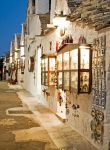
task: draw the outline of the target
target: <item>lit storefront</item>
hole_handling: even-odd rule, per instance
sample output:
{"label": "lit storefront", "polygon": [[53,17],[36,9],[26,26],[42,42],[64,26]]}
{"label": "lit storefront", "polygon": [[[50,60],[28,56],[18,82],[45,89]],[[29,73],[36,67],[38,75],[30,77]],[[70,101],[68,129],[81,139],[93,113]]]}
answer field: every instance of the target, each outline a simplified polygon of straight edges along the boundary
{"label": "lit storefront", "polygon": [[42,85],[49,86],[54,86],[55,84],[54,80],[55,72],[55,66],[56,56],[50,56],[42,55],[41,59],[42,57],[41,66],[41,77]]}
{"label": "lit storefront", "polygon": [[60,88],[65,91],[67,90],[72,92],[75,91],[79,94],[80,93],[90,93],[91,91],[91,82],[92,64],[92,51],[89,45],[85,45],[69,44],[65,44],[59,49],[58,54],[57,61],[58,59],[58,88]]}

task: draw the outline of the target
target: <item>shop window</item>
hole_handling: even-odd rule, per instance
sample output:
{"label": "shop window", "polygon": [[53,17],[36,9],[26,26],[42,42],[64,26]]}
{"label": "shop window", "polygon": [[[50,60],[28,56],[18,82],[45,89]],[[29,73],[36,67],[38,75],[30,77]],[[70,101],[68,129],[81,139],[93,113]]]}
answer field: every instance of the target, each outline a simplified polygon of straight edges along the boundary
{"label": "shop window", "polygon": [[71,70],[74,69],[78,69],[78,49],[75,49],[70,52],[71,62]]}
{"label": "shop window", "polygon": [[41,84],[44,85],[45,81],[44,80],[45,76],[43,71],[41,74]]}
{"label": "shop window", "polygon": [[90,45],[85,45],[71,44],[67,44],[61,48],[60,49],[58,52],[57,60],[58,62],[58,88],[62,88],[64,90],[76,91],[78,93],[89,93],[91,92],[92,68],[92,49],[91,51]]}
{"label": "shop window", "polygon": [[89,90],[89,72],[81,72],[80,75],[80,92],[88,92]]}
{"label": "shop window", "polygon": [[48,86],[48,72],[45,72],[44,75],[44,85],[47,86]]}
{"label": "shop window", "polygon": [[58,71],[62,70],[62,54],[61,54],[57,56],[57,61],[58,67]]}
{"label": "shop window", "polygon": [[58,72],[58,88],[61,89],[62,89],[62,72]]}
{"label": "shop window", "polygon": [[41,57],[41,84],[47,86],[51,86],[55,85],[55,61],[56,63],[55,59],[56,60],[55,56],[45,56],[47,55]]}
{"label": "shop window", "polygon": [[45,58],[45,62],[44,69],[46,71],[48,71],[48,58]]}
{"label": "shop window", "polygon": [[70,83],[69,85],[70,73],[68,72],[64,72],[64,90],[69,90],[69,87]]}
{"label": "shop window", "polygon": [[54,72],[50,72],[49,75],[49,85],[54,85],[54,80],[55,76],[54,78],[55,74]]}
{"label": "shop window", "polygon": [[80,50],[80,55],[81,53],[80,57],[81,55],[81,61],[80,59],[81,63],[81,69],[89,69],[89,49],[84,47],[83,45],[81,49]]}
{"label": "shop window", "polygon": [[55,58],[49,58],[49,71],[55,71]]}
{"label": "shop window", "polygon": [[78,85],[78,72],[76,71],[71,71],[71,86],[70,84],[71,88],[71,91],[77,91]]}
{"label": "shop window", "polygon": [[65,52],[63,56],[63,65],[64,65],[63,69],[65,70],[69,70],[69,60],[70,56],[69,58],[69,52]]}

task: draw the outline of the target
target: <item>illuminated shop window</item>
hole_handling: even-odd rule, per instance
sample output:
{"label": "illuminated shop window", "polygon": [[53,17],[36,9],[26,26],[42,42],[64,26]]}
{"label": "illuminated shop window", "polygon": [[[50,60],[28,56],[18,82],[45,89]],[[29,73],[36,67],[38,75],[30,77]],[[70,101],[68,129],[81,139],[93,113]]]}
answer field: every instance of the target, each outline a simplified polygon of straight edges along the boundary
{"label": "illuminated shop window", "polygon": [[75,91],[73,90],[77,91],[78,87],[78,72],[76,71],[71,71],[71,86],[70,84],[71,88],[71,91]]}
{"label": "illuminated shop window", "polygon": [[71,62],[71,69],[78,69],[78,49],[75,49],[70,52]]}
{"label": "illuminated shop window", "polygon": [[69,85],[70,87],[69,83],[70,73],[68,72],[64,72],[64,90],[69,90]]}
{"label": "illuminated shop window", "polygon": [[64,65],[63,69],[65,70],[69,70],[69,60],[70,56],[69,58],[69,52],[65,52],[63,56],[63,65]]}
{"label": "illuminated shop window", "polygon": [[47,71],[48,71],[48,58],[45,58],[44,62],[45,66],[44,64],[44,70]]}
{"label": "illuminated shop window", "polygon": [[49,70],[51,71],[55,71],[55,58],[49,58]]}
{"label": "illuminated shop window", "polygon": [[[58,88],[62,88],[64,90],[68,90],[72,92],[75,91],[78,93],[89,93],[91,92],[92,68],[92,51],[89,45],[85,45],[71,44],[66,44],[58,51],[57,62],[58,60]],[[59,67],[62,66],[62,71],[61,69],[60,71],[61,67]]]}
{"label": "illuminated shop window", "polygon": [[89,72],[81,72],[80,75],[80,92],[88,92],[89,90]]}
{"label": "illuminated shop window", "polygon": [[61,89],[62,89],[62,72],[58,72],[58,88]]}
{"label": "illuminated shop window", "polygon": [[62,54],[58,55],[57,57],[58,69],[58,70],[62,70]]}
{"label": "illuminated shop window", "polygon": [[47,86],[51,86],[55,85],[55,64],[56,60],[55,56],[48,56],[44,55],[46,56],[41,57],[41,84]]}
{"label": "illuminated shop window", "polygon": [[81,69],[89,69],[89,49],[83,46],[81,47],[80,45],[80,51],[81,61],[80,59],[81,63],[80,62],[81,65]]}

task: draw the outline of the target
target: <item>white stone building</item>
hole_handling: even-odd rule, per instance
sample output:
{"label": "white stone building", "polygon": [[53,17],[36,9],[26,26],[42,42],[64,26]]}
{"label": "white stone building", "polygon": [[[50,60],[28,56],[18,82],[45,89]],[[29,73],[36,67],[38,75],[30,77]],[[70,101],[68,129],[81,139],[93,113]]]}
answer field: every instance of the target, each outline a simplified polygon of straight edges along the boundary
{"label": "white stone building", "polygon": [[[36,100],[46,105],[63,120],[86,138],[99,149],[104,150],[108,150],[110,145],[110,137],[109,133],[110,127],[110,117],[109,113],[110,101],[109,103],[110,95],[109,89],[110,85],[110,63],[109,59],[110,55],[110,48],[109,44],[110,34],[109,22],[104,22],[103,18],[109,16],[105,16],[100,19],[100,14],[96,8],[99,7],[99,2],[95,3],[91,1],[82,2],[81,0],[77,1],[69,0],[29,0],[28,3],[27,14],[25,28],[26,31],[22,30],[21,39],[21,54],[25,59],[25,67],[23,77],[19,76],[19,84],[21,84],[20,82],[22,79],[22,86],[27,90],[34,96],[36,96]],[[110,8],[104,0],[101,4],[108,7],[107,12]],[[106,11],[101,8],[100,7],[101,11]],[[89,50],[90,47],[90,52],[85,50]],[[61,63],[60,69],[58,68]],[[93,11],[93,14],[90,12]],[[103,14],[106,15],[107,13]]]}

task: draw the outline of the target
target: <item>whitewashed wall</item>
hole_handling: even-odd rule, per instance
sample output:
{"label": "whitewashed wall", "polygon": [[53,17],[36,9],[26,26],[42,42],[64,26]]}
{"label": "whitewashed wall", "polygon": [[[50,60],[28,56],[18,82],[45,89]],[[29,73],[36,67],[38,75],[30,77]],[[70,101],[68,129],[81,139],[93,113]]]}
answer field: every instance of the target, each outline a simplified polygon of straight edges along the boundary
{"label": "whitewashed wall", "polygon": [[106,35],[106,92],[107,90],[106,95],[106,105],[105,114],[104,129],[104,150],[106,150],[110,149],[109,142],[110,144],[110,28],[105,28],[107,29],[104,29],[99,32],[99,36]]}
{"label": "whitewashed wall", "polygon": [[[31,95],[38,96],[41,102],[42,102],[46,104],[47,101],[49,107],[57,113],[57,107],[56,96],[52,97],[46,98],[40,90],[38,86],[39,86],[39,81],[40,77],[39,72],[40,72],[38,60],[39,60],[38,55],[38,51],[37,46],[42,45],[46,54],[50,54],[55,52],[56,42],[57,41],[61,41],[62,39],[58,34],[59,28],[57,28],[57,29],[43,37],[40,38],[36,37],[36,39],[32,44],[30,41],[28,36],[27,43],[27,47],[25,48],[26,52],[26,59],[25,80],[25,88],[33,94]],[[71,34],[72,34],[73,39],[73,43],[78,43],[79,38],[82,34],[86,39],[88,44],[92,44],[94,39],[100,36],[106,32],[107,38],[107,44],[106,59],[107,81],[107,100],[106,113],[105,111],[106,117],[105,121],[104,142],[104,148],[99,145],[98,146],[100,149],[107,150],[109,141],[110,141],[110,135],[108,131],[110,131],[110,108],[109,110],[110,104],[110,89],[110,68],[110,57],[110,30],[108,33],[108,30],[103,32],[98,35],[98,34],[94,29],[90,29],[86,26],[84,27],[73,23],[69,23],[67,28],[66,31],[66,35]],[[74,110],[73,110],[71,105],[69,106],[70,108],[70,113],[68,117],[68,124],[75,129],[81,134],[91,141],[91,132],[90,128],[91,114],[90,116],[92,102],[91,95],[85,94],[87,95],[79,95],[77,101],[76,99],[72,97],[72,103],[76,102],[80,104],[80,108],[78,113],[79,117],[74,117]],[[60,12],[63,10],[65,14],[69,12],[69,8],[65,6],[67,5],[66,0],[57,0],[57,6],[55,6],[56,2],[55,0],[52,1],[51,17],[51,21],[52,21],[54,14],[55,10],[56,12]],[[35,18],[31,18],[30,21],[30,37],[34,37],[36,34],[40,35],[40,23],[37,15],[35,20]],[[29,57],[35,54],[35,50],[36,52],[36,56],[35,71],[31,73],[28,70],[28,61]],[[45,6],[42,3],[45,1],[41,1],[41,3],[39,3],[40,8],[42,8]],[[52,42],[52,49],[50,52],[49,43],[50,42]],[[41,10],[38,11],[37,4],[36,5],[36,12],[40,13]],[[34,80],[34,72],[36,77],[35,83]],[[48,12],[45,8],[43,13]],[[30,44],[30,50],[28,53],[28,48]],[[92,140],[93,144],[95,143]],[[49,103],[51,100],[51,104]],[[44,2],[47,3],[47,1]],[[41,92],[41,97],[40,95]]]}
{"label": "whitewashed wall", "polygon": [[34,16],[30,16],[29,19],[29,38],[32,38],[36,35],[40,35],[41,31],[41,24],[39,18],[39,16],[37,15],[32,15]]}
{"label": "whitewashed wall", "polygon": [[49,12],[49,0],[36,0],[36,14],[44,14]]}

